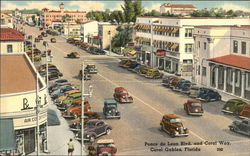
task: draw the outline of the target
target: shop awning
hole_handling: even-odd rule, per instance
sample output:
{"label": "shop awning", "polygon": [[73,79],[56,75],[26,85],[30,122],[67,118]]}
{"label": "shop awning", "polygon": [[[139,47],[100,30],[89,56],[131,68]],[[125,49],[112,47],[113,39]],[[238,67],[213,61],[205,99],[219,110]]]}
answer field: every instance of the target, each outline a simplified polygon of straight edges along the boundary
{"label": "shop awning", "polygon": [[60,125],[60,121],[55,111],[50,109],[48,109],[47,112],[48,122],[48,126],[51,126]]}
{"label": "shop awning", "polygon": [[177,33],[179,29],[174,28],[172,32],[170,33]]}
{"label": "shop awning", "polygon": [[15,133],[14,132],[13,119],[0,119],[0,151],[5,150],[11,150],[16,149]]}

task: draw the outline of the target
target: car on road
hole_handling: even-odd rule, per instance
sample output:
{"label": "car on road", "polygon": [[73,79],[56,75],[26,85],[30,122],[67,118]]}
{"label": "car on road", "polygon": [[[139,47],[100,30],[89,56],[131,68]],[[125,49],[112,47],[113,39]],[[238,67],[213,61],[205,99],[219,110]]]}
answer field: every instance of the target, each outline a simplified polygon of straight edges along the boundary
{"label": "car on road", "polygon": [[164,76],[162,80],[162,83],[161,84],[166,87],[170,87],[170,86],[171,82],[170,84],[171,80],[172,80],[176,78],[176,76]]}
{"label": "car on road", "polygon": [[90,74],[97,74],[98,70],[97,72],[97,67],[93,64],[87,64],[87,65],[84,70],[85,71]]}
{"label": "car on road", "polygon": [[175,88],[173,89],[180,92],[185,93],[189,91],[192,83],[188,80],[182,80],[178,81]]}
{"label": "car on road", "polygon": [[54,102],[58,107],[62,107],[65,105],[61,102],[64,100],[69,96],[72,95],[80,93],[80,90],[76,89],[74,90],[67,91],[66,90],[65,95],[61,96],[54,100]]}
{"label": "car on road", "polygon": [[197,98],[198,95],[200,91],[203,87],[202,87],[198,85],[193,85],[191,86],[189,91],[187,91],[188,96],[192,98]]}
{"label": "car on road", "polygon": [[138,75],[139,74],[144,76],[147,72],[149,70],[154,68],[147,67],[145,66],[141,66],[138,71]]}
{"label": "car on road", "polygon": [[245,104],[241,112],[240,111],[240,116],[238,117],[243,118],[250,118],[250,104]]}
{"label": "car on road", "polygon": [[49,72],[48,78],[49,82],[51,80],[57,79],[61,77],[61,75],[60,77],[61,73],[52,71],[53,72]]}
{"label": "car on road", "polygon": [[74,93],[76,94],[72,94],[68,96],[67,97],[66,99],[62,101],[62,104],[64,104],[68,105],[72,103],[72,102],[76,100],[81,99],[81,95],[82,97],[81,93]]}
{"label": "car on road", "polygon": [[[51,56],[51,50],[49,48],[47,51],[47,56]],[[43,51],[42,57],[46,57],[46,51]]]}
{"label": "car on road", "polygon": [[[42,71],[46,69],[46,64],[44,64],[40,65],[37,69],[38,71]],[[51,67],[56,68],[58,68],[56,66],[52,64],[48,64],[48,68],[53,68]]]}
{"label": "car on road", "polygon": [[177,77],[173,79],[172,79],[170,83],[170,88],[174,90],[175,89],[178,82],[179,81],[184,80],[184,78]]}
{"label": "car on road", "polygon": [[143,67],[147,67],[145,65],[141,65],[141,64],[137,66],[133,69],[130,70],[135,73],[139,73],[140,68]]}
{"label": "car on road", "polygon": [[183,126],[182,122],[179,116],[175,114],[167,114],[165,115],[164,115],[160,123],[161,129],[161,130],[166,132],[167,133],[172,137],[187,136],[189,135],[189,130]]}
{"label": "car on road", "polygon": [[193,99],[188,99],[186,103],[184,103],[184,109],[187,113],[189,115],[193,115],[202,116],[204,112],[202,105],[200,101],[201,100]]}
{"label": "car on road", "polygon": [[[71,117],[69,118],[74,117],[76,120],[76,118],[81,117],[82,109],[81,103],[82,101],[80,98],[80,102],[73,102],[70,106],[69,104],[68,108],[66,104],[65,106],[67,107],[64,107],[65,108],[65,112],[63,113],[63,117]],[[88,101],[84,101],[84,113],[87,112],[89,112],[91,109],[91,107]]]}
{"label": "car on road", "polygon": [[[84,132],[85,130],[84,135],[84,140],[86,140],[90,142],[94,142],[96,138],[97,138],[103,135],[109,135],[112,129],[112,127],[103,121],[102,120],[94,119],[93,120],[89,120],[86,125],[86,129],[85,127]],[[75,137],[77,141],[78,140],[81,140],[81,132],[79,132],[81,131],[77,132]]]}
{"label": "car on road", "polygon": [[103,113],[106,119],[115,118],[120,119],[120,115],[121,115],[119,111],[118,112],[117,103],[114,99],[105,99],[104,102]]}
{"label": "car on road", "polygon": [[[100,115],[98,113],[94,112],[84,112],[84,125],[86,125],[89,120],[98,119],[100,119]],[[75,122],[74,122],[70,125],[69,126],[72,131],[80,131],[81,129],[81,118],[77,118]]]}
{"label": "car on road", "polygon": [[40,40],[37,36],[35,39],[35,42],[40,42]]}
{"label": "car on road", "polygon": [[43,37],[47,37],[49,35],[45,32],[41,32],[41,34]]}
{"label": "car on road", "polygon": [[69,81],[66,79],[60,79],[58,80],[57,80],[53,83],[65,83]]}
{"label": "car on road", "polygon": [[129,59],[122,59],[119,63],[120,68],[121,67],[126,63],[129,61],[132,61]]}
{"label": "car on road", "polygon": [[[42,58],[41,57],[40,55],[34,55],[33,58],[34,58],[34,62],[40,62]],[[31,61],[32,59],[32,55],[28,55],[30,59]]]}
{"label": "car on road", "polygon": [[127,68],[130,72],[131,71],[140,65],[140,64],[136,62],[136,63],[133,64]]}
{"label": "car on road", "polygon": [[93,54],[100,55],[105,55],[107,53],[105,51],[99,48],[96,48],[93,53]]}
{"label": "car on road", "polygon": [[67,41],[67,43],[73,44],[75,41],[73,38],[68,38]]}
{"label": "car on road", "polygon": [[234,132],[242,134],[247,136],[250,137],[250,119],[244,119],[242,120],[237,120],[233,121],[231,125],[229,125],[229,129]]}
{"label": "car on road", "polygon": [[199,93],[197,97],[197,99],[199,99],[206,102],[215,101],[219,101],[221,100],[221,96],[218,92],[213,90],[209,88],[202,88]]}
{"label": "car on road", "polygon": [[233,114],[239,116],[241,111],[242,111],[245,104],[247,104],[247,103],[239,99],[230,99],[230,101],[229,99],[223,107],[222,112],[224,113],[228,113]]}
{"label": "car on road", "polygon": [[157,69],[151,68],[145,71],[147,72],[143,75],[147,78],[154,79],[158,79],[163,77],[163,73],[162,73]]}
{"label": "car on road", "polygon": [[[84,71],[84,80],[90,80],[91,79],[91,75],[86,71]],[[80,70],[78,76],[79,79],[82,80],[82,70]]]}
{"label": "car on road", "polygon": [[122,64],[121,67],[126,68],[127,68],[133,64],[137,62],[133,60],[127,60],[126,63]]}
{"label": "car on road", "polygon": [[54,38],[52,38],[50,39],[51,43],[56,43],[56,39]]}
{"label": "car on road", "polygon": [[56,90],[60,88],[59,87],[66,85],[69,85],[70,87],[71,84],[67,82],[61,83],[57,83],[55,82],[51,84],[48,89],[49,91],[49,93],[51,93]]}
{"label": "car on road", "polygon": [[97,155],[100,156],[107,155],[111,156],[115,156],[116,152],[117,152],[117,148],[115,147],[114,140],[112,139],[101,139],[97,141]]}
{"label": "car on road", "polygon": [[80,58],[80,54],[77,52],[72,52],[69,54],[67,54],[67,57],[70,58]]}
{"label": "car on road", "polygon": [[125,88],[121,87],[117,87],[114,89],[114,93],[113,95],[115,100],[121,103],[133,103],[133,99],[132,96],[129,95],[127,90]]}

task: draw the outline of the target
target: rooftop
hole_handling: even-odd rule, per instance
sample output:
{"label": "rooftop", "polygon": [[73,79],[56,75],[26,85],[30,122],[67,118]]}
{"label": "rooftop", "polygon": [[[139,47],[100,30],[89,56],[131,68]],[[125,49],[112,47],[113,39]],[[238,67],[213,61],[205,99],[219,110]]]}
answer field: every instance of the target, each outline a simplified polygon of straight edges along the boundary
{"label": "rooftop", "polygon": [[14,29],[10,28],[1,28],[0,31],[0,41],[23,41],[24,39],[24,37],[21,33]]}
{"label": "rooftop", "polygon": [[199,25],[201,26],[196,26],[194,27],[203,28],[212,28],[227,27],[242,28],[244,28],[249,29],[250,27],[250,25]]}
{"label": "rooftop", "polygon": [[237,55],[229,54],[231,55],[227,55],[210,59],[210,61],[219,63],[227,65],[236,67],[245,69],[250,70],[250,57],[241,56]]}
{"label": "rooftop", "polygon": [[163,6],[167,7],[176,8],[196,8],[192,5],[188,4],[166,4]]}
{"label": "rooftop", "polygon": [[0,65],[1,63],[0,70],[1,71],[0,78],[0,94],[7,94],[24,92],[31,91],[36,89],[36,79],[33,71],[29,63],[25,57],[25,55],[0,55]]}

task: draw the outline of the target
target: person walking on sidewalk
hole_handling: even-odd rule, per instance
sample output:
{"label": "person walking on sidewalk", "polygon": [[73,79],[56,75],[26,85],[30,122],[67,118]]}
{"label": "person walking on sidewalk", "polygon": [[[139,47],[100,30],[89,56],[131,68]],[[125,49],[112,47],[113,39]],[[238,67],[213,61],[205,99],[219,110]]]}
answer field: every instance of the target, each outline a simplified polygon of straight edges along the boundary
{"label": "person walking on sidewalk", "polygon": [[74,146],[73,141],[71,138],[69,143],[68,141],[68,156],[72,156],[74,150]]}

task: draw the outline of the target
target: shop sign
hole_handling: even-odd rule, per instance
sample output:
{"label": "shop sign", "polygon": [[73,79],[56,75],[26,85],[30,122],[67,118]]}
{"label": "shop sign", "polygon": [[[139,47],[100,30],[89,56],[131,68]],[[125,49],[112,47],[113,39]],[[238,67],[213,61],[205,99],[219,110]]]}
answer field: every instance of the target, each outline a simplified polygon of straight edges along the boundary
{"label": "shop sign", "polygon": [[166,52],[166,51],[162,49],[158,49],[156,52],[156,56],[165,56]]}
{"label": "shop sign", "polygon": [[[27,110],[32,109],[35,107],[31,107],[28,99],[27,98],[23,98],[23,106],[21,110]],[[48,104],[48,101],[47,96],[48,95],[44,94],[44,105]],[[41,97],[39,97],[39,106],[41,103]]]}
{"label": "shop sign", "polygon": [[[13,119],[14,125],[14,127],[15,129],[24,128],[32,127],[36,125],[36,116],[28,116],[30,117],[19,118]],[[39,115],[39,122],[40,124],[46,122],[47,120],[47,113],[42,113],[44,114]]]}

